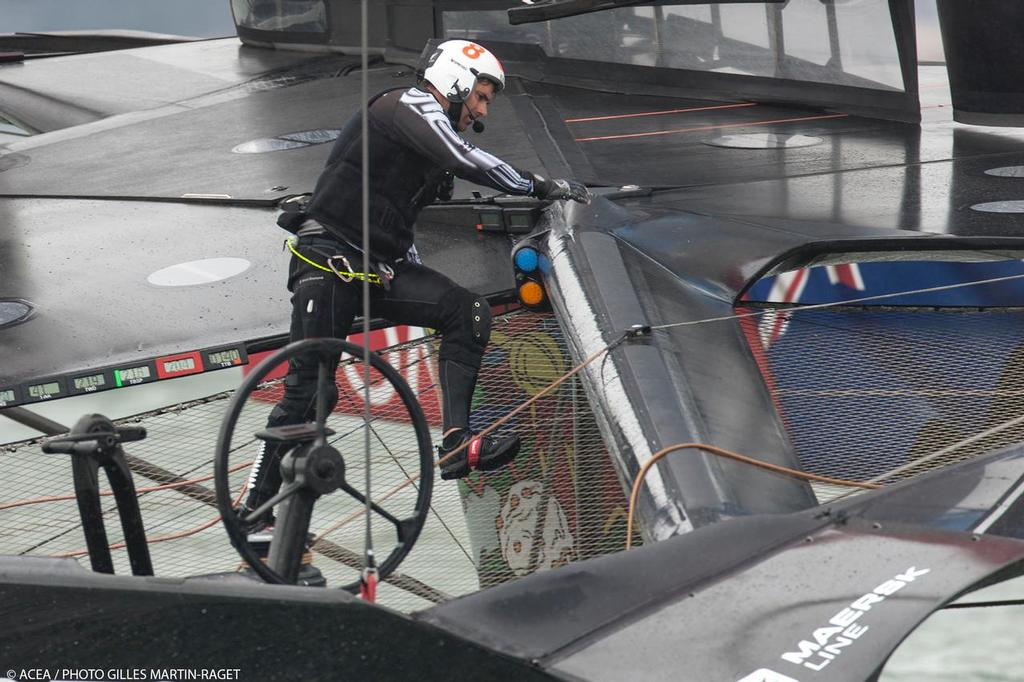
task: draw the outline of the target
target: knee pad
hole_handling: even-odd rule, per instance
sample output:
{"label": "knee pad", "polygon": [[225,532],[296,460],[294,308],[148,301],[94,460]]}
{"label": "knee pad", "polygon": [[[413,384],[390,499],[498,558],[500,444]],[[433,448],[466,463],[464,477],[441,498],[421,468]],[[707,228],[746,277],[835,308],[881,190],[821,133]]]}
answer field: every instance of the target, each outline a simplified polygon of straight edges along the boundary
{"label": "knee pad", "polygon": [[492,317],[489,303],[483,296],[474,298],[472,305],[472,322],[471,326],[473,335],[473,343],[482,350],[486,347],[489,342],[492,324]]}
{"label": "knee pad", "polygon": [[443,301],[445,326],[442,330],[442,341],[439,358],[443,360],[448,359],[468,365],[475,368],[479,367],[481,358],[490,338],[491,326],[491,316],[490,307],[486,299],[459,287],[449,292]]}

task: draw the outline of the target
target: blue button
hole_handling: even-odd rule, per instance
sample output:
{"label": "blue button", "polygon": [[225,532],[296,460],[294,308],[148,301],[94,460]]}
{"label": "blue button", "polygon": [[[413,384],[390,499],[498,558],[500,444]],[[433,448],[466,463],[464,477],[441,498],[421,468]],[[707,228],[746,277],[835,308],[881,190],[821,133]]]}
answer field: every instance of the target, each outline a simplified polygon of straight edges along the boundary
{"label": "blue button", "polygon": [[526,247],[517,251],[514,257],[514,261],[517,268],[522,271],[528,273],[534,271],[538,265],[538,253],[534,248]]}

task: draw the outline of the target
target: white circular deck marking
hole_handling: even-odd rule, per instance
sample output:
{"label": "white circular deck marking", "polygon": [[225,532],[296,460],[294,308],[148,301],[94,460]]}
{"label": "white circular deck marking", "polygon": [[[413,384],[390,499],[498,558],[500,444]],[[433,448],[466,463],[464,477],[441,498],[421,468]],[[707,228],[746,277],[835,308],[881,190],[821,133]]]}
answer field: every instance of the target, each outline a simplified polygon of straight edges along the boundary
{"label": "white circular deck marking", "polygon": [[19,299],[2,299],[0,302],[0,327],[16,324],[29,318],[33,310],[32,306],[27,302]]}
{"label": "white circular deck marking", "polygon": [[720,136],[704,142],[709,146],[746,149],[779,149],[811,146],[823,143],[823,138],[796,134],[791,135],[772,133],[754,133],[750,134],[737,134]]}
{"label": "white circular deck marking", "polygon": [[1008,177],[1015,178],[1024,177],[1024,166],[1010,166],[1006,167],[1001,167],[990,169],[983,171],[986,175],[998,177]]}
{"label": "white circular deck marking", "polygon": [[970,207],[971,209],[979,212],[1000,213],[1024,213],[1024,200],[1011,200],[1009,201],[1000,201],[976,204]]}
{"label": "white circular deck marking", "polygon": [[158,286],[192,286],[205,284],[225,279],[241,273],[248,269],[251,264],[247,259],[225,257],[220,257],[187,262],[167,267],[150,274],[147,279],[149,283]]}

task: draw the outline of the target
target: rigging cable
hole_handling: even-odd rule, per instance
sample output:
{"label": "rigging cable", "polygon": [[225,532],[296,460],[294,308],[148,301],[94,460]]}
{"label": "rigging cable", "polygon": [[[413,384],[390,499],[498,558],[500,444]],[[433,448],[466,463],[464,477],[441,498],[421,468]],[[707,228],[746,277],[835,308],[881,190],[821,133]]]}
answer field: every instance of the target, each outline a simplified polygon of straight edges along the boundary
{"label": "rigging cable", "polygon": [[[841,301],[807,305],[790,306],[785,312],[802,312],[810,310],[834,308],[860,303],[887,299],[896,297],[938,292],[974,286],[1024,279],[1024,274],[1018,274],[992,278],[899,292],[874,295]],[[779,308],[769,309],[703,319],[651,326],[651,330],[663,330],[672,328],[761,316],[771,313],[778,314]]]}
{"label": "rigging cable", "polygon": [[981,602],[973,602],[950,604],[941,608],[945,609],[987,608],[990,607],[1015,606],[1024,606],[1024,599],[1012,599],[1008,600],[1000,600]]}
{"label": "rigging cable", "polygon": [[[365,500],[365,563],[361,578],[360,595],[366,602],[375,602],[377,577],[372,538],[372,518],[371,509],[372,499],[370,443],[371,407],[370,396],[370,285],[369,276],[362,279],[363,318],[364,416]],[[368,13],[367,0],[361,0],[361,100],[362,114],[361,119],[362,229],[363,273],[370,273],[369,252],[370,245],[369,232],[369,193],[368,86]]]}
{"label": "rigging cable", "polygon": [[[777,312],[773,309],[659,325],[636,325],[603,348],[598,349],[547,387],[480,432],[481,436],[487,435],[523,411],[539,399],[552,391],[598,358],[613,350],[628,339],[647,334],[654,330],[662,330],[678,327],[756,317]],[[1024,279],[1024,275],[1012,275],[987,279],[864,297],[844,301],[800,306],[793,311],[801,311],[842,307],[847,305],[902,296],[950,290],[972,286]],[[871,489],[882,486],[869,482],[842,481],[794,470],[782,468],[779,472],[826,482],[830,480],[837,484]],[[378,502],[383,502],[418,479],[418,474],[388,491]],[[325,535],[345,525],[365,512],[356,512],[323,531]],[[437,461],[438,465],[459,454],[467,446],[464,444]],[[756,459],[748,458],[751,465],[769,468],[777,465],[769,465]],[[711,453],[714,446],[699,444],[683,444],[688,446],[705,448]],[[741,461],[744,456],[730,452],[726,457],[732,456]],[[668,446],[675,449],[681,446]],[[628,543],[631,535],[626,538]]]}
{"label": "rigging cable", "polygon": [[[622,334],[606,346],[596,351],[558,379],[525,402],[481,432],[482,436],[496,429],[571,378],[599,357],[604,356],[627,340],[648,333],[654,329],[666,329],[677,326],[691,325],[763,315],[776,310],[764,310],[747,313],[648,327],[638,325]],[[781,473],[829,483],[869,489],[881,487],[878,482],[896,475],[895,471],[871,481],[863,482],[844,481],[779,467],[704,444],[687,443],[670,446],[654,454],[641,471],[634,483],[634,494],[638,489],[643,477],[654,461],[672,451],[688,447],[695,448]],[[1009,276],[874,296],[840,302],[800,306],[793,311],[838,307],[852,303],[889,298],[895,296],[932,292],[1024,278],[1024,275]],[[1023,421],[1024,417],[1018,417],[918,460],[915,465],[934,458]],[[379,501],[383,502],[418,479],[419,475],[413,475],[384,495]],[[319,535],[320,538],[346,524],[368,510],[362,510],[339,522]],[[967,608],[971,606],[1006,605],[1002,602],[950,605],[945,608]],[[627,543],[632,539],[632,522],[635,494],[631,497]],[[439,464],[448,458],[456,456],[466,446],[462,446],[437,462]],[[3,507],[37,503],[33,500],[24,500]],[[185,481],[159,488],[185,485]],[[153,539],[154,542],[174,538],[170,536],[166,538]],[[369,409],[368,396],[363,403]],[[368,487],[367,507],[371,498]],[[369,466],[367,466],[367,483],[369,484]],[[364,325],[369,316],[367,312],[364,316]],[[369,381],[363,387],[368,392]],[[365,448],[369,458],[369,443]],[[38,502],[55,500],[42,498]],[[364,340],[368,339],[369,334],[364,332]],[[369,442],[369,429],[365,439]],[[364,299],[364,305],[368,305],[368,299]]]}
{"label": "rigging cable", "polygon": [[[480,432],[478,436],[483,437],[492,432],[528,408],[540,399],[571,378],[595,360],[633,336],[634,332],[630,330],[621,335],[618,339],[601,349],[595,352],[543,389]],[[391,489],[375,502],[382,503],[419,479],[419,474],[415,474]],[[326,535],[344,526],[366,511],[353,512],[353,513],[325,530],[321,535]],[[449,453],[435,462],[436,467],[460,453],[469,445],[468,441],[453,450]]]}
{"label": "rigging cable", "polygon": [[[996,434],[1024,422],[1024,415],[1020,415],[947,446],[937,451],[920,457],[870,480],[869,483],[880,483],[896,476],[904,472],[949,454],[963,447]],[[847,492],[833,499],[839,499],[851,493]]]}

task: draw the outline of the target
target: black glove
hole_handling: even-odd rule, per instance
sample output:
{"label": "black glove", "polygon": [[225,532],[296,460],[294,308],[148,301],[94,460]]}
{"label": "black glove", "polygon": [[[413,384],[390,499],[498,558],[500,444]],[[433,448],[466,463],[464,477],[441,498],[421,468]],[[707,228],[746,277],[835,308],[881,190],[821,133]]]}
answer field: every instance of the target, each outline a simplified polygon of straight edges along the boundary
{"label": "black glove", "polygon": [[282,211],[277,218],[277,224],[293,234],[297,234],[299,229],[308,217],[305,211],[311,195],[307,193],[300,195],[292,196],[280,202],[279,206]]}
{"label": "black glove", "polygon": [[450,171],[445,171],[438,183],[436,194],[436,200],[445,201],[449,201],[452,199],[454,190],[454,174]]}
{"label": "black glove", "polygon": [[589,204],[591,199],[590,193],[586,186],[574,180],[566,179],[547,179],[533,173],[532,177],[534,185],[533,196],[543,200],[572,200],[580,203]]}

